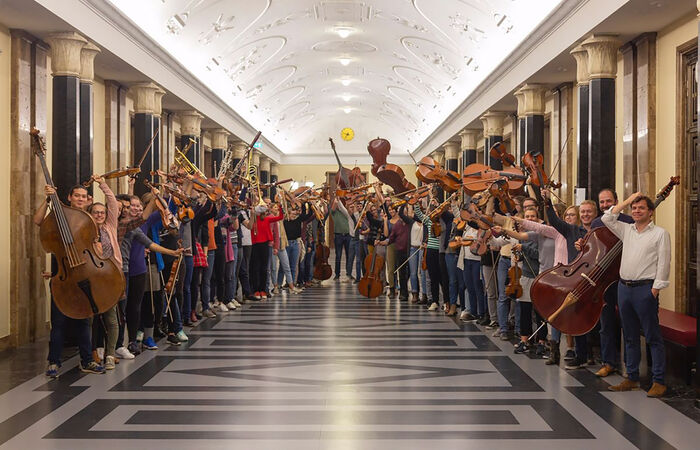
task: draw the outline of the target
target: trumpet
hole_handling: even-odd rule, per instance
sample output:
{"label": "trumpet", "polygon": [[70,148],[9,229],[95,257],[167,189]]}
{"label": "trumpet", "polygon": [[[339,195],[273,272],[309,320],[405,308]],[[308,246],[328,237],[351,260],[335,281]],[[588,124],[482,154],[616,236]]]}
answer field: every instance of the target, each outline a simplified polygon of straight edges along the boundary
{"label": "trumpet", "polygon": [[264,202],[260,186],[259,181],[258,167],[252,165],[252,152],[250,152],[248,160],[247,181],[251,189],[255,189],[257,191],[258,201],[257,206],[266,206],[265,202]]}
{"label": "trumpet", "polygon": [[187,173],[191,175],[198,175],[203,178],[207,178],[202,171],[198,168],[187,158],[186,154],[195,142],[194,140],[190,139],[190,141],[186,147],[183,152],[176,148],[175,149],[174,161],[176,165],[182,169]]}

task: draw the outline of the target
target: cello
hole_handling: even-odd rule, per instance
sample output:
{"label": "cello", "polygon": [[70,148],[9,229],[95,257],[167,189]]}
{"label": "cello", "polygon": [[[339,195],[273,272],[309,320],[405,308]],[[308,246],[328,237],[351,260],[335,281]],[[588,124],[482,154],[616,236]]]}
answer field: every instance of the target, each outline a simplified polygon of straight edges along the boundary
{"label": "cello", "polygon": [[[63,204],[56,193],[50,195],[51,212],[45,217],[40,226],[40,240],[45,251],[53,254],[56,259],[58,272],[51,280],[51,290],[55,304],[63,314],[74,319],[84,319],[107,311],[119,301],[125,288],[124,276],[114,257],[102,258],[96,247],[99,237],[98,228],[90,214],[80,209]],[[35,154],[40,160],[46,183],[54,186],[45,159],[45,145],[37,129],[32,129],[31,134],[36,141]]]}
{"label": "cello", "polygon": [[375,247],[370,255],[367,255],[364,260],[365,274],[360,280],[358,284],[358,290],[360,294],[368,298],[376,298],[383,292],[384,286],[381,280],[381,273],[384,269],[384,257],[378,255],[376,247]]}
{"label": "cello", "polygon": [[325,226],[325,221],[322,214],[312,203],[311,206],[313,207],[315,215],[319,222],[317,233],[317,238],[314,264],[313,277],[319,280],[328,280],[332,275],[332,269],[328,262],[330,254],[330,250],[322,238],[322,231]]}
{"label": "cello", "polygon": [[[584,334],[591,330],[599,320],[605,302],[603,297],[606,290],[619,279],[619,273],[623,244],[606,226],[592,230],[584,239],[579,256],[568,265],[559,264],[539,274],[532,284],[531,295],[533,306],[552,326],[564,333],[575,336]],[[679,184],[680,179],[676,175],[656,196],[655,207],[668,197],[675,185]]]}
{"label": "cello", "polygon": [[391,187],[396,195],[409,190],[415,189],[415,186],[406,179],[403,170],[398,165],[387,163],[387,157],[390,151],[391,146],[388,140],[381,138],[376,138],[369,142],[367,149],[373,159],[373,163],[371,167],[371,173],[383,183]]}

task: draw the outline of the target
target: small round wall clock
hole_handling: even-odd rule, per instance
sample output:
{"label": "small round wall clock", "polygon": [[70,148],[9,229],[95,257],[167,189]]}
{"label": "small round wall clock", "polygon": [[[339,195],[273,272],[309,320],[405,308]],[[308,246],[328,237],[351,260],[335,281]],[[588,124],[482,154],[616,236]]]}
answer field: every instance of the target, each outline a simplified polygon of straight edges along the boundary
{"label": "small round wall clock", "polygon": [[352,128],[346,127],[341,130],[341,136],[343,140],[347,141],[351,141],[354,137],[354,132]]}

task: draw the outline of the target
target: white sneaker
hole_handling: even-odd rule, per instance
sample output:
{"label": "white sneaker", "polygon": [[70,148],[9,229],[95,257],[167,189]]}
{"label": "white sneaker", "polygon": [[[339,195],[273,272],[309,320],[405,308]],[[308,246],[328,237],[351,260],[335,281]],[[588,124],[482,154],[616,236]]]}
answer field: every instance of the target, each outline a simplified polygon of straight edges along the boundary
{"label": "white sneaker", "polygon": [[189,339],[187,335],[185,334],[183,330],[180,330],[176,335],[177,338],[182,342],[187,342]]}
{"label": "white sneaker", "polygon": [[279,294],[280,292],[280,288],[277,286],[275,286],[272,291],[271,293],[274,294]]}
{"label": "white sneaker", "polygon": [[125,347],[122,346],[116,349],[116,355],[123,359],[128,360],[133,359],[136,357]]}
{"label": "white sneaker", "polygon": [[[233,309],[238,308],[240,308],[242,305],[235,299],[233,299],[229,304],[233,303],[234,307]],[[229,309],[232,309],[230,306],[229,305]]]}
{"label": "white sneaker", "polygon": [[290,291],[294,294],[299,294],[303,292],[303,290],[295,287],[296,288],[291,289]]}
{"label": "white sneaker", "polygon": [[104,364],[104,368],[107,370],[111,370],[115,369],[115,360],[113,356],[107,356]]}
{"label": "white sneaker", "polygon": [[144,333],[143,331],[137,331],[136,336],[136,340],[137,342],[141,342],[143,341]]}
{"label": "white sneaker", "polygon": [[225,304],[221,303],[218,306],[219,311],[224,312],[228,312],[229,310]]}
{"label": "white sneaker", "polygon": [[462,320],[466,318],[468,314],[469,314],[467,310],[463,310],[460,315],[460,320]]}
{"label": "white sneaker", "polygon": [[[229,311],[233,311],[237,309],[237,307],[235,303],[233,302],[229,302],[226,306],[226,307]],[[222,305],[223,307],[223,304]]]}
{"label": "white sneaker", "polygon": [[216,314],[210,309],[206,309],[208,310],[204,311],[202,315],[205,317],[210,318],[215,318],[216,316]]}
{"label": "white sneaker", "polygon": [[101,361],[105,360],[104,359],[104,349],[103,347],[99,347],[95,349],[100,360]]}
{"label": "white sneaker", "polygon": [[428,309],[428,311],[435,311],[439,309],[438,303],[434,302],[433,302]]}

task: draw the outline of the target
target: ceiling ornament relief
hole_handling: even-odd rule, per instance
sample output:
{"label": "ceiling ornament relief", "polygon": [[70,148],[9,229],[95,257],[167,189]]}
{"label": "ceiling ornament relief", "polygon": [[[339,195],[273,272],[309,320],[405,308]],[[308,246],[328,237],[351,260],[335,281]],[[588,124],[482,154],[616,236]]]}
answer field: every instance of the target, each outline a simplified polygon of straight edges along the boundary
{"label": "ceiling ornament relief", "polygon": [[354,143],[340,143],[339,152],[358,150],[352,146],[380,135],[390,137],[394,146],[413,149],[431,134],[531,31],[564,0],[537,0],[537,8],[532,8],[532,0],[301,0],[290,1],[250,0],[236,2],[221,0],[166,0],[156,1],[108,0],[212,90],[226,103],[284,153],[327,153],[327,136],[336,135],[339,129],[350,125],[356,132]]}

